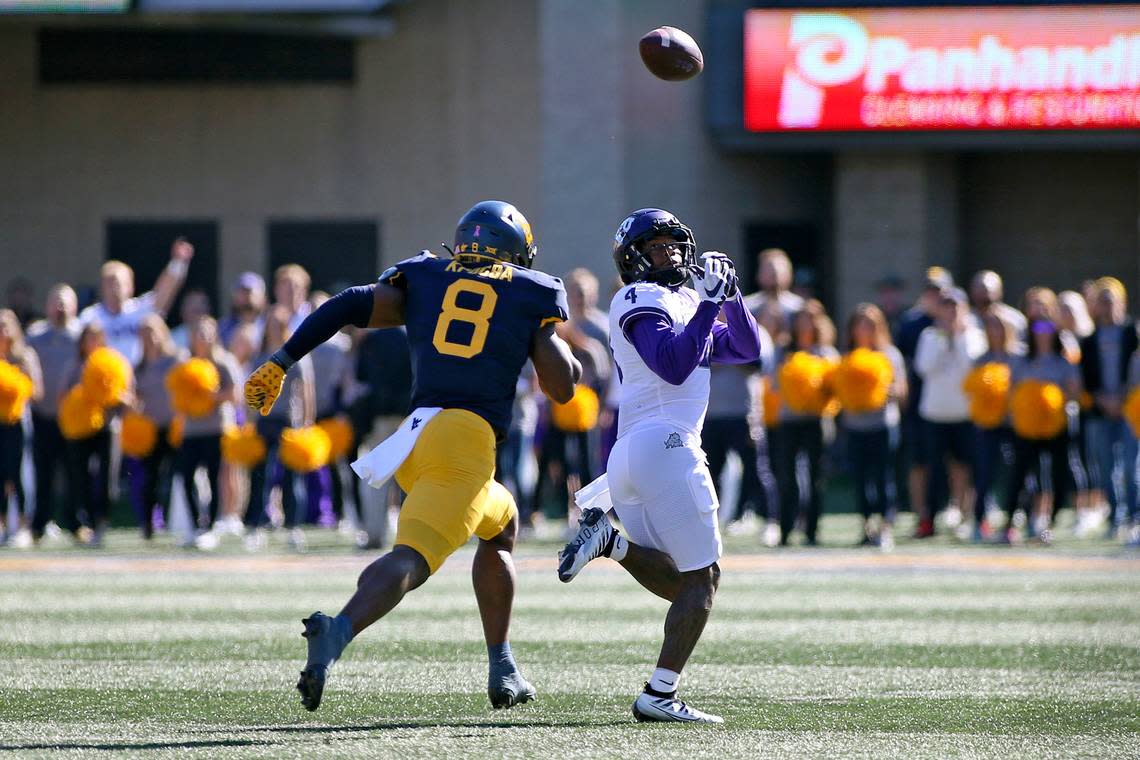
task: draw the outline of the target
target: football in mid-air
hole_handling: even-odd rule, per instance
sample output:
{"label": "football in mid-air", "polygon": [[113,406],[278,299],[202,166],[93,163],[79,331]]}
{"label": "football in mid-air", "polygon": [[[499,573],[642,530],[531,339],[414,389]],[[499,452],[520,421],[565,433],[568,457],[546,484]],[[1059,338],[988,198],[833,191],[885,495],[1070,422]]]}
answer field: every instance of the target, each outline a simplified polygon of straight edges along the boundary
{"label": "football in mid-air", "polygon": [[661,79],[669,81],[678,81],[690,79],[703,71],[703,55],[695,40],[683,30],[669,26],[661,26],[644,35],[639,42],[639,51],[643,62],[650,72]]}

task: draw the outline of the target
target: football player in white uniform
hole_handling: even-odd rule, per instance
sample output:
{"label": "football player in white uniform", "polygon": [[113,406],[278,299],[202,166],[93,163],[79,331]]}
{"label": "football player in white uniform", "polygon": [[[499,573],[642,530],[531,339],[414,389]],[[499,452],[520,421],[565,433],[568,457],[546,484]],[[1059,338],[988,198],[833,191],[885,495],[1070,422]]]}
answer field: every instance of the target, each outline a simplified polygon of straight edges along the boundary
{"label": "football player in white uniform", "polygon": [[697,260],[692,232],[671,213],[658,209],[640,209],[625,219],[616,233],[613,253],[624,286],[614,297],[610,311],[611,344],[621,381],[617,439],[608,461],[607,475],[610,498],[628,538],[615,529],[602,508],[584,508],[578,535],[560,552],[559,579],[569,583],[590,560],[603,555],[618,561],[645,588],[671,602],[656,670],[632,706],[635,718],[644,721],[722,723],[722,718],[692,708],[676,697],[680,675],[708,619],[720,574],[721,539],[717,519],[718,500],[700,440],[709,395],[711,363],[750,363],[759,360],[763,333],[743,303],[732,263],[723,253],[706,252]]}

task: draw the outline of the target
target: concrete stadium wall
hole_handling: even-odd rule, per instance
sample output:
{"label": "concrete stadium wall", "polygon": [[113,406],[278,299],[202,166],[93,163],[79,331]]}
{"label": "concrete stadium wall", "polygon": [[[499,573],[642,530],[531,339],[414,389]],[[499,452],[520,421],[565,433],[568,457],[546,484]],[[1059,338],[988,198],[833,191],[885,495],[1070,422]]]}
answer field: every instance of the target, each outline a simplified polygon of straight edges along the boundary
{"label": "concrete stadium wall", "polygon": [[465,3],[415,2],[399,8],[397,33],[390,38],[360,41],[357,54],[358,81],[352,86],[41,86],[36,82],[36,33],[30,25],[0,26],[0,102],[4,103],[0,127],[0,269],[28,275],[40,289],[58,277],[93,282],[102,257],[105,219],[215,218],[220,222],[223,286],[244,269],[263,270],[266,258],[265,223],[269,217],[338,218],[376,217],[382,221],[381,254],[391,262],[448,238],[461,211],[483,197],[517,198],[524,208],[538,196],[538,92],[534,4],[526,1],[474,0]]}
{"label": "concrete stadium wall", "polygon": [[459,213],[479,198],[513,199],[532,219],[541,245],[541,266],[557,274],[583,264],[609,279],[612,232],[628,210],[652,204],[671,208],[694,227],[701,245],[742,256],[742,223],[780,218],[828,223],[827,158],[722,154],[708,137],[702,119],[700,81],[677,85],[654,80],[636,56],[636,39],[664,20],[699,31],[704,26],[702,3],[598,1],[585,14],[577,3],[520,0],[418,1],[397,7],[393,37],[358,42],[356,83],[351,86],[42,86],[37,82],[35,26],[0,24],[0,94],[6,118],[0,120],[0,226],[0,266],[31,278],[39,290],[60,277],[93,284],[101,260],[106,219],[210,218],[220,222],[221,289],[244,269],[263,270],[266,258],[265,222],[269,218],[379,218],[382,259],[388,263],[448,237]]}
{"label": "concrete stadium wall", "polygon": [[624,214],[653,204],[672,209],[693,227],[701,249],[724,249],[746,268],[745,227],[751,223],[803,223],[817,229],[821,256],[840,317],[857,301],[871,297],[873,281],[890,272],[917,284],[926,265],[942,263],[962,276],[983,265],[1004,272],[1012,295],[1033,281],[1068,285],[1090,274],[1111,273],[1140,287],[1140,156],[1133,154],[867,152],[815,153],[727,152],[713,142],[704,122],[701,79],[680,84],[657,81],[642,68],[635,46],[642,33],[665,22],[704,34],[706,3],[680,0],[593,0],[588,6],[557,0],[417,0],[395,7],[393,36],[357,42],[357,81],[350,86],[41,86],[37,81],[36,32],[31,22],[0,22],[0,284],[15,273],[30,277],[39,291],[58,278],[93,283],[104,254],[104,223],[116,219],[215,218],[219,223],[221,292],[240,271],[267,265],[267,219],[376,218],[381,224],[381,266],[448,239],[458,214],[482,197],[514,200],[532,220],[541,246],[540,267],[557,274],[582,264],[611,279],[611,236]]}

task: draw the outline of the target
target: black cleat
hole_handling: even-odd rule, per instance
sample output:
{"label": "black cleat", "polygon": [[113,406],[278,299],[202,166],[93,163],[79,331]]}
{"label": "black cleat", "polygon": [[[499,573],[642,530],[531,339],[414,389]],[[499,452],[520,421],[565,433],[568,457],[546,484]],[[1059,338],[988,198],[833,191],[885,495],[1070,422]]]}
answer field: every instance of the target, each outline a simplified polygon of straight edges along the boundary
{"label": "black cleat", "polygon": [[495,679],[495,682],[488,685],[488,696],[494,709],[508,709],[517,704],[528,702],[536,698],[536,689],[522,677],[518,670]]}
{"label": "black cleat", "polygon": [[303,707],[309,711],[316,711],[320,705],[327,674],[327,667],[317,665],[307,668],[301,672],[296,688],[300,693]]}
{"label": "black cleat", "polygon": [[316,711],[320,704],[329,669],[340,655],[347,641],[341,641],[333,619],[320,612],[316,612],[308,618],[302,620],[305,629],[301,635],[307,639],[307,662],[296,687],[301,695],[302,705],[309,711]]}

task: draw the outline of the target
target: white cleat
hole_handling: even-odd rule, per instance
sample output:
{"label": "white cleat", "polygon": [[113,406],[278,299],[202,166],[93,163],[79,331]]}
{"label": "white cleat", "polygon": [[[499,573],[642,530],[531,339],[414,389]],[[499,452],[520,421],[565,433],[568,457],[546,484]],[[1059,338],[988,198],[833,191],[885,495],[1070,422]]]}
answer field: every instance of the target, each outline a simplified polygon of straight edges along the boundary
{"label": "white cleat", "polygon": [[307,544],[305,535],[301,528],[293,528],[288,532],[287,543],[288,547],[297,552],[301,553],[306,552]]}
{"label": "white cleat", "polygon": [[884,525],[880,531],[879,540],[879,546],[881,551],[885,553],[893,551],[895,547],[891,525]]}
{"label": "white cleat", "polygon": [[605,511],[599,508],[590,508],[582,512],[577,533],[559,554],[558,578],[564,583],[568,583],[592,560],[600,556],[608,556],[618,532],[610,522]]}
{"label": "white cleat", "polygon": [[215,523],[213,530],[217,535],[229,535],[237,537],[243,537],[246,529],[241,518],[235,515],[228,516],[219,518]]}
{"label": "white cleat", "polygon": [[634,717],[640,722],[665,722],[719,724],[725,723],[722,717],[702,712],[677,699],[675,694],[660,696],[643,691],[633,703],[632,710]]}
{"label": "white cleat", "polygon": [[243,546],[247,552],[257,552],[266,548],[267,544],[266,532],[262,529],[250,529],[243,538]]}
{"label": "white cleat", "polygon": [[763,543],[765,547],[774,548],[779,545],[780,535],[780,530],[778,522],[774,521],[769,521],[764,530],[763,535]]}

